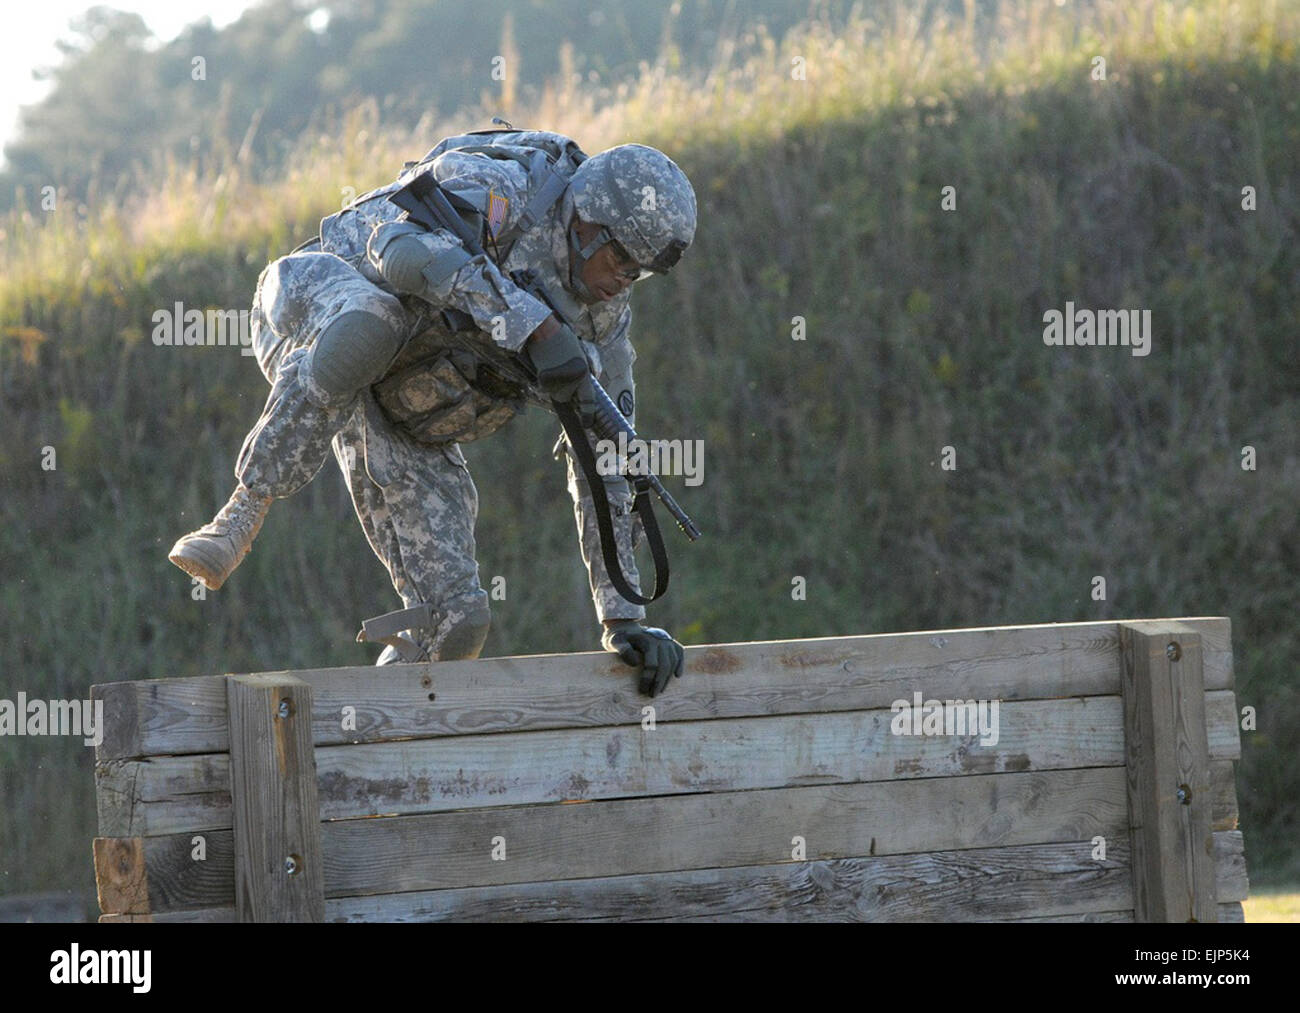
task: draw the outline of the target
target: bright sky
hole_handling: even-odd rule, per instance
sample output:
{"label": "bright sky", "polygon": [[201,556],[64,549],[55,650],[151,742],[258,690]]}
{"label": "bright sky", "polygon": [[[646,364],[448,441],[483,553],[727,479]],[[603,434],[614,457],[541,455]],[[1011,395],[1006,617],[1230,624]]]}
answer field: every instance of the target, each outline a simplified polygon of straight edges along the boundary
{"label": "bright sky", "polygon": [[[34,81],[32,70],[58,65],[61,55],[54,44],[56,39],[70,35],[69,23],[95,4],[95,0],[38,0],[34,2],[7,4],[4,11],[4,32],[0,34],[0,146],[12,140],[16,133],[19,107],[40,101],[49,83]],[[243,11],[254,4],[249,0],[104,0],[103,5],[140,14],[150,29],[163,41],[170,41],[188,24],[210,17],[215,26],[220,27],[235,21]]]}

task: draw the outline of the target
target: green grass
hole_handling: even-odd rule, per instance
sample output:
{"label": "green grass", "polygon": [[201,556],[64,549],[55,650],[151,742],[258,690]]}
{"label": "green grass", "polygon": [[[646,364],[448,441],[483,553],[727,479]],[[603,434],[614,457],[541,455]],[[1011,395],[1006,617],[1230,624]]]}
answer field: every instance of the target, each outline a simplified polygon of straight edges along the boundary
{"label": "green grass", "polygon": [[[1244,733],[1237,788],[1253,878],[1296,882],[1299,696],[1292,685],[1297,649],[1300,366],[1294,355],[1300,143],[1300,10],[1262,0],[1146,1],[1075,10],[1009,2],[992,33],[956,20],[923,42],[906,14],[879,26],[862,20],[834,39],[817,27],[779,44],[757,35],[703,80],[649,67],[642,80],[603,96],[553,89],[535,111],[506,110],[514,121],[571,131],[592,151],[626,139],[663,146],[689,171],[701,199],[700,236],[673,277],[646,282],[635,297],[639,419],[649,435],[705,439],[705,484],[678,496],[707,534],[697,545],[673,544],[673,591],[651,616],[692,643],[1091,619],[1220,614],[1233,617],[1238,703],[1256,706],[1260,730]],[[230,165],[214,179],[172,164],[143,198],[114,183],[86,207],[8,219],[0,262],[0,687],[48,696],[84,696],[92,682],[364,663],[376,652],[351,642],[360,618],[397,605],[332,473],[273,510],[252,554],[225,588],[199,602],[164,552],[227,498],[235,456],[267,393],[253,362],[228,349],[157,349],[148,338],[158,306],[246,307],[261,266],[308,236],[345,191],[376,186],[445,132],[481,124],[469,116],[413,137],[385,130],[372,107],[356,111],[333,136],[303,138],[297,169],[276,183],[257,184],[255,166]],[[595,649],[597,639],[561,472],[548,457],[555,426],[535,412],[466,452],[480,488],[479,548],[482,577],[507,576],[509,600],[497,604],[486,654]],[[0,739],[0,798],[26,819],[0,821],[0,892],[89,887],[94,803],[88,750]],[[1042,312],[1065,303],[1151,309],[1157,328],[1152,356],[1042,345]],[[1243,184],[1257,186],[1259,210],[1240,210]],[[958,211],[939,210],[944,185],[957,187]],[[807,601],[790,600],[792,576],[807,577]],[[1239,468],[1242,445],[1256,447],[1258,470]],[[946,445],[958,449],[955,473],[936,465]],[[1107,56],[1107,81],[1088,77],[1096,54]],[[807,341],[790,340],[792,317],[806,318]],[[57,448],[58,470],[39,468],[44,446]],[[1095,574],[1107,577],[1107,600],[1089,597]],[[807,81],[790,78],[793,57],[805,59]]]}
{"label": "green grass", "polygon": [[1246,922],[1300,922],[1300,890],[1291,887],[1280,890],[1256,893],[1242,903]]}

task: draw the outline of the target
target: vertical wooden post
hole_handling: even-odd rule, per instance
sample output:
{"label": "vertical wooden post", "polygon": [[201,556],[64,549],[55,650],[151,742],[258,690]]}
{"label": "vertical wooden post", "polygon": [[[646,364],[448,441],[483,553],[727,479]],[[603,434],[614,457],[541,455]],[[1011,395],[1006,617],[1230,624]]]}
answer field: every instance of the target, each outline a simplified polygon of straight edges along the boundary
{"label": "vertical wooden post", "polygon": [[281,673],[232,677],[227,680],[237,915],[241,921],[324,921],[323,875],[316,769],[312,737],[312,696],[310,686],[297,678]]}
{"label": "vertical wooden post", "polygon": [[1200,635],[1183,624],[1170,621],[1120,623],[1119,636],[1121,653],[1129,814],[1136,922],[1217,921],[1210,785]]}

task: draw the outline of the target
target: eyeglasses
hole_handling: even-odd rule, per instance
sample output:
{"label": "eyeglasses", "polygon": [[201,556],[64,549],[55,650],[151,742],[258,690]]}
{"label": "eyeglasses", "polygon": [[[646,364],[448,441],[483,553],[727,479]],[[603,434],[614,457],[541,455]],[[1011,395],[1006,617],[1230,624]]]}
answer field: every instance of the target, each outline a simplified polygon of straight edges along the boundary
{"label": "eyeglasses", "polygon": [[616,263],[616,277],[629,282],[635,282],[645,277],[651,273],[648,269],[644,269],[627,252],[617,240],[611,239],[609,246]]}
{"label": "eyeglasses", "polygon": [[675,239],[657,256],[653,265],[649,266],[643,265],[630,255],[626,249],[612,234],[607,227],[603,226],[588,250],[607,243],[616,262],[616,276],[630,282],[634,282],[656,274],[666,274],[679,260],[687,245],[684,241]]}
{"label": "eyeglasses", "polygon": [[602,227],[595,242],[602,244],[608,244],[616,265],[616,276],[629,282],[634,282],[649,276],[654,273],[651,269],[644,267],[629,254],[626,249],[612,234],[607,227]]}

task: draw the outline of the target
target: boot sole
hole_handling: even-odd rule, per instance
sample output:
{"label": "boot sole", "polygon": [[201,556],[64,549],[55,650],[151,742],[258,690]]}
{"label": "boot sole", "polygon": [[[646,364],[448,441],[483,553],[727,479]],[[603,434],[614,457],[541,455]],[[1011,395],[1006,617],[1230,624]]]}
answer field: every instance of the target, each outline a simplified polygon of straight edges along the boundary
{"label": "boot sole", "polygon": [[194,578],[199,579],[208,590],[217,590],[224,584],[226,577],[222,575],[221,565],[205,555],[198,546],[188,544],[183,537],[172,549],[168,557],[172,563]]}

